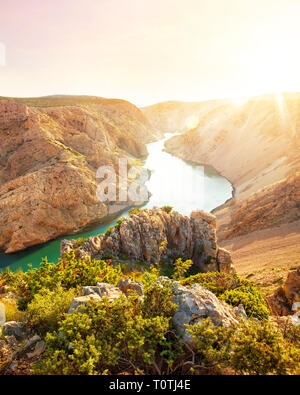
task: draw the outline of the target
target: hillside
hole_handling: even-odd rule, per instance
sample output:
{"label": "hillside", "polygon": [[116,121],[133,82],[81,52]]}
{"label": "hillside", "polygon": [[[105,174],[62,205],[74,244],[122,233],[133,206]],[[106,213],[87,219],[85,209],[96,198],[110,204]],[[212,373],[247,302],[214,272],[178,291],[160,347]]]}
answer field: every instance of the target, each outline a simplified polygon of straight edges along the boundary
{"label": "hillside", "polygon": [[118,174],[118,157],[127,157],[130,165],[136,164],[138,158],[144,159],[147,155],[145,143],[156,140],[159,136],[138,108],[126,101],[96,98],[55,96],[51,97],[31,99],[0,99],[0,131],[1,137],[0,158],[0,248],[8,253],[21,250],[36,244],[43,243],[66,233],[76,231],[94,222],[105,220],[108,216],[124,209],[124,204],[110,207],[97,200],[96,193],[97,184],[96,171],[102,165],[112,165]]}

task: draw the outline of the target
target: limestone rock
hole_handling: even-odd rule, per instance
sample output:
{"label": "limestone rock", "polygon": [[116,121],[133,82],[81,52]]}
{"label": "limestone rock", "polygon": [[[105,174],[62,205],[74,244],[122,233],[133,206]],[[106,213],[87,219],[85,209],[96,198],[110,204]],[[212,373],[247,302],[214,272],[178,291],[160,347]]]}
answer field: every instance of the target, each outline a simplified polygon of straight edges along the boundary
{"label": "limestone rock", "polygon": [[118,298],[118,297],[122,296],[122,293],[119,288],[116,287],[111,284],[107,283],[97,283],[97,285],[95,286],[87,286],[83,287],[83,291],[84,295],[95,295],[102,297],[107,297],[111,300]]}
{"label": "limestone rock", "polygon": [[219,269],[220,272],[224,272],[226,273],[233,274],[235,270],[233,266],[232,258],[231,257],[230,252],[223,248],[218,248],[217,258]]}
{"label": "limestone rock", "polygon": [[33,336],[27,341],[22,349],[23,352],[25,352],[31,349],[35,344],[41,340],[40,336],[36,335]]}
{"label": "limestone rock", "polygon": [[35,344],[35,348],[34,349],[31,353],[27,353],[27,357],[30,359],[40,356],[46,349],[46,343],[44,341],[40,340]]}
{"label": "limestone rock", "polygon": [[297,270],[291,271],[288,273],[287,278],[284,284],[275,291],[273,295],[272,295],[267,298],[269,306],[273,314],[283,316],[289,315],[295,313],[295,304],[298,303],[300,308],[300,265]]}
{"label": "limestone rock", "polygon": [[75,310],[78,310],[80,306],[87,306],[89,302],[96,302],[102,299],[101,298],[101,297],[95,293],[94,293],[87,295],[74,298],[69,309],[68,314],[72,314]]}
{"label": "limestone rock", "polygon": [[183,286],[176,282],[172,282],[173,287],[174,301],[178,306],[178,309],[173,318],[173,322],[178,334],[182,336],[183,341],[192,346],[194,342],[193,337],[186,332],[185,324],[192,325],[204,319],[209,317],[214,325],[227,327],[237,322],[237,317],[233,309],[224,302],[220,301],[214,294],[198,284],[195,284],[190,287]]}
{"label": "limestone rock", "polygon": [[136,293],[141,296],[143,295],[143,287],[142,283],[138,283],[131,280],[127,278],[123,279],[121,279],[117,285],[117,287],[125,294],[127,295],[131,292],[129,291],[133,291]]}
{"label": "limestone rock", "polygon": [[243,305],[241,304],[238,306],[233,308],[234,312],[235,312],[236,316],[244,320],[247,320],[248,318],[248,317],[245,310]]}
{"label": "limestone rock", "polygon": [[13,321],[9,321],[9,322],[4,323],[2,330],[3,335],[8,336],[14,336],[16,339],[21,340],[25,338],[27,333],[27,328],[20,322]]}
{"label": "limestone rock", "polygon": [[[138,214],[123,220],[119,227],[114,227],[109,234],[104,234],[94,237],[89,238],[79,249],[79,254],[87,255],[93,257],[100,257],[105,253],[110,253],[115,255],[124,254],[133,260],[138,260],[150,262],[157,262],[163,257],[171,260],[176,256],[181,256],[188,259],[192,259],[195,266],[202,272],[216,271],[221,270],[229,273],[233,271],[231,258],[229,252],[218,247],[216,233],[216,221],[214,216],[201,210],[192,212],[190,217],[182,215],[176,211],[169,213],[159,208],[154,208],[150,210],[143,210]],[[76,247],[76,240],[70,241],[63,241],[61,245],[61,251],[63,252]],[[167,242],[166,247],[162,249],[162,243]]]}

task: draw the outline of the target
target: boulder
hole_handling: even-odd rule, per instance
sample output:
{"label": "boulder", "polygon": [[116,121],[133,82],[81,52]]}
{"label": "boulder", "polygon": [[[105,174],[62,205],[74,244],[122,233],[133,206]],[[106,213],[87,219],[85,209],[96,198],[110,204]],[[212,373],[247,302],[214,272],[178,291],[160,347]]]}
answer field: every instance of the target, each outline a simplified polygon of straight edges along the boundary
{"label": "boulder", "polygon": [[[273,295],[272,295],[267,298],[268,304],[272,314],[281,316],[285,316],[294,314],[300,306],[300,265],[296,270],[290,271],[287,276],[285,283],[275,291]],[[299,306],[297,305],[299,302]]]}
{"label": "boulder", "polygon": [[80,306],[87,306],[89,302],[96,302],[100,301],[102,297],[108,297],[110,301],[116,299],[124,295],[119,288],[116,287],[111,284],[105,283],[97,283],[97,286],[86,286],[82,288],[84,296],[74,298],[67,314],[72,314],[76,310],[78,310]]}
{"label": "boulder", "polygon": [[72,314],[74,311],[78,310],[80,306],[87,306],[89,302],[96,302],[102,299],[101,298],[101,297],[95,293],[94,293],[87,295],[74,298],[69,309],[68,314]]}
{"label": "boulder", "polygon": [[194,346],[194,340],[191,335],[187,333],[185,325],[193,325],[196,323],[201,323],[201,320],[209,317],[214,325],[227,327],[238,322],[236,313],[231,307],[224,302],[220,301],[214,294],[198,284],[195,284],[190,287],[181,286],[178,282],[172,282],[174,298],[174,302],[178,305],[178,309],[173,317],[173,323],[176,329],[178,335],[182,336],[182,340],[190,346]]}
{"label": "boulder", "polygon": [[243,305],[242,304],[238,305],[239,306],[233,308],[234,312],[235,312],[236,316],[243,320],[247,320],[248,318],[248,317],[245,310]]}
{"label": "boulder", "polygon": [[229,274],[233,274],[235,270],[233,266],[233,264],[230,252],[223,248],[218,248],[217,258],[219,271],[222,272],[228,273]]}
{"label": "boulder", "polygon": [[105,283],[97,283],[97,285],[95,286],[87,286],[83,287],[83,291],[84,295],[95,295],[95,294],[101,297],[105,296],[112,300],[117,298],[121,296],[123,294],[122,293],[119,288],[112,285],[113,284]]}
{"label": "boulder", "polygon": [[117,285],[120,290],[125,294],[127,295],[132,291],[133,291],[139,295],[142,296],[143,294],[143,287],[142,283],[138,282],[135,282],[127,278],[123,279],[121,279]]}
{"label": "boulder", "polygon": [[10,321],[5,323],[4,324],[2,330],[2,334],[6,336],[14,336],[16,339],[21,340],[25,338],[27,334],[27,329],[23,323],[14,321]]}
{"label": "boulder", "polygon": [[46,343],[44,341],[40,340],[35,344],[35,348],[34,349],[31,353],[27,353],[27,357],[30,359],[37,357],[39,357],[46,349]]}

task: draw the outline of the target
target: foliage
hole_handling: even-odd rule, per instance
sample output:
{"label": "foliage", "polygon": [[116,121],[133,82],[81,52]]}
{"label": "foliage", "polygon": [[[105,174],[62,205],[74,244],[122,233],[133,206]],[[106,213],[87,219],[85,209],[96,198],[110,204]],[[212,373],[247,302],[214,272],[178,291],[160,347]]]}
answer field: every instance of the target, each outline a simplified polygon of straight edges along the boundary
{"label": "foliage", "polygon": [[57,263],[49,263],[46,258],[42,262],[40,268],[31,270],[25,273],[11,273],[7,272],[5,275],[6,281],[15,291],[20,296],[19,305],[19,310],[24,310],[28,304],[39,291],[43,289],[52,290],[56,289],[60,285],[65,289],[75,288],[79,286],[94,285],[98,282],[107,282],[115,285],[120,280],[121,271],[120,266],[114,267],[110,266],[107,262],[103,261],[92,260],[88,257],[81,259],[76,259],[74,251],[65,254],[64,259],[59,259]]}
{"label": "foliage", "polygon": [[220,296],[227,290],[232,290],[244,285],[248,285],[252,284],[249,281],[242,279],[235,274],[231,275],[223,272],[210,272],[206,273],[199,273],[195,275],[189,277],[181,281],[181,285],[190,286],[194,284],[199,284],[215,294],[216,296]]}
{"label": "foliage", "polygon": [[6,316],[6,321],[23,321],[24,317],[24,313],[23,312],[18,310],[18,307],[16,301],[12,299],[0,299],[0,302],[4,304],[5,308]]}
{"label": "foliage", "polygon": [[209,369],[218,367],[222,370],[228,368],[234,373],[239,374],[264,375],[269,374],[293,374],[299,366],[300,360],[300,350],[296,348],[290,343],[286,342],[279,330],[273,327],[270,323],[265,321],[261,323],[250,321],[231,326],[230,328],[216,327],[211,323],[210,319],[206,319],[199,323],[187,326],[187,330],[195,339],[197,350],[197,356],[199,368]]}
{"label": "foliage", "polygon": [[137,215],[142,211],[138,208],[132,208],[129,212],[129,216],[132,217],[133,215]]}
{"label": "foliage", "polygon": [[267,319],[269,315],[269,311],[263,298],[259,290],[258,291],[250,281],[242,279],[235,274],[232,275],[221,272],[212,272],[208,273],[201,273],[187,278],[181,281],[182,284],[186,286],[190,286],[197,283],[214,293],[219,298],[232,306],[237,306],[242,303],[246,312],[249,317],[254,317],[260,319]]}
{"label": "foliage", "polygon": [[160,208],[168,214],[170,214],[172,212],[173,208],[172,206],[162,206],[164,207]]}
{"label": "foliage", "polygon": [[76,244],[76,245],[78,248],[82,246],[87,240],[87,238],[79,238],[75,240]]}
{"label": "foliage", "polygon": [[183,279],[185,274],[190,268],[193,264],[193,262],[194,261],[190,260],[183,261],[182,258],[180,258],[176,260],[174,264],[174,268],[173,279],[178,280],[178,281]]}
{"label": "foliage", "polygon": [[232,306],[237,306],[241,304],[244,306],[246,312],[248,317],[254,317],[261,320],[263,319],[267,319],[269,315],[269,311],[267,307],[261,294],[254,286],[250,285],[251,286],[242,286],[236,289],[232,290],[228,290],[219,298]]}
{"label": "foliage", "polygon": [[59,323],[64,317],[65,313],[67,313],[73,299],[76,295],[76,289],[65,290],[60,286],[53,290],[43,289],[36,294],[35,294],[31,302],[28,304],[26,314],[26,320],[30,326],[41,333],[51,332],[58,329]]}
{"label": "foliage", "polygon": [[106,230],[105,235],[108,236],[110,235],[113,229],[120,229],[120,227],[122,223],[126,218],[127,217],[122,217],[117,220],[116,225],[110,227]]}
{"label": "foliage", "polygon": [[46,359],[35,366],[34,373],[39,374],[100,374],[104,371],[119,372],[122,368],[132,372],[141,371],[152,374],[161,372],[158,365],[164,364],[168,370],[179,354],[178,347],[169,343],[167,336],[170,320],[174,312],[174,306],[171,300],[170,291],[166,285],[154,283],[146,288],[144,300],[135,295],[128,297],[122,297],[112,301],[105,297],[97,303],[92,302],[87,306],[67,316],[61,324],[58,332],[48,333],[46,340],[48,348]]}

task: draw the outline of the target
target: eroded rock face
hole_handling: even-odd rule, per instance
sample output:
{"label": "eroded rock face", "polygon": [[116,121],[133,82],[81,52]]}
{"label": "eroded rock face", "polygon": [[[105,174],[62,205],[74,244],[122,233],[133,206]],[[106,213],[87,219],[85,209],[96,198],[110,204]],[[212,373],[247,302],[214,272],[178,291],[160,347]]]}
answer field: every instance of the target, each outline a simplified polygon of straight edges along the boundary
{"label": "eroded rock face", "polygon": [[70,105],[41,107],[29,107],[22,103],[6,100],[0,100],[0,132],[1,136],[0,153],[0,250],[10,253],[50,240],[67,233],[76,231],[92,223],[97,222],[121,211],[130,204],[117,202],[111,211],[108,205],[99,201],[96,194],[97,186],[99,182],[96,178],[96,170],[103,165],[109,165],[115,168],[118,176],[119,157],[128,158],[129,168],[139,158],[144,158],[147,154],[145,143],[152,141],[159,136],[139,110],[128,102],[113,100],[99,99],[87,104],[83,101],[77,104],[75,98],[70,98]]}
{"label": "eroded rock face", "polygon": [[287,93],[282,95],[282,103],[286,117],[279,110],[278,98],[274,95],[266,95],[250,98],[239,104],[230,100],[217,100],[198,103],[163,103],[145,108],[144,112],[157,128],[163,131],[184,131],[165,142],[165,149],[170,153],[193,163],[210,165],[231,182],[234,187],[235,198],[214,210],[218,223],[218,235],[220,240],[289,222],[299,219],[300,188],[299,177],[300,158],[299,134],[300,94]]}
{"label": "eroded rock face", "polygon": [[[159,261],[162,257],[171,259],[177,256],[193,260],[195,266],[202,272],[217,271],[219,270],[230,273],[234,270],[229,252],[218,247],[216,235],[216,221],[213,215],[200,211],[192,212],[190,217],[184,216],[176,212],[168,213],[162,209],[155,208],[150,210],[142,210],[139,214],[134,215],[130,218],[125,218],[119,227],[114,227],[109,234],[101,235],[95,237],[91,237],[75,252],[81,256],[90,256],[93,258],[107,252],[111,253],[115,255],[124,254],[134,260],[153,262]],[[76,240],[72,241],[62,241],[61,246],[61,256],[73,248],[76,249]],[[162,244],[166,242],[166,246],[162,248]]]}
{"label": "eroded rock face", "polygon": [[[274,315],[285,316],[293,314],[300,309],[300,265],[297,270],[290,271],[284,284],[275,291],[275,293],[267,298],[271,310]],[[297,305],[299,302],[299,306]]]}
{"label": "eroded rock face", "polygon": [[5,130],[13,126],[18,125],[23,122],[26,121],[28,117],[28,113],[27,108],[24,104],[13,102],[12,101],[0,100],[0,129]]}

